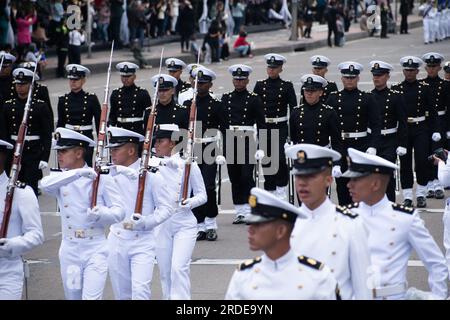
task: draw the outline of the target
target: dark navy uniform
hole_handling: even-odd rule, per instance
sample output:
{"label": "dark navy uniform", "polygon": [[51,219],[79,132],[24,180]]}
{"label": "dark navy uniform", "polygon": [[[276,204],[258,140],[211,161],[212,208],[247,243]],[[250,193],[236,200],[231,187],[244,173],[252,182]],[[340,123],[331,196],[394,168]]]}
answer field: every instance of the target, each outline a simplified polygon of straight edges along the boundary
{"label": "dark navy uniform", "polygon": [[[250,154],[250,144],[253,139],[254,124],[257,125],[258,130],[266,128],[263,103],[258,95],[245,89],[242,91],[235,90],[230,92],[224,93],[221,99],[225,109],[225,115],[226,125],[228,126],[225,144],[225,153],[227,160],[227,166],[231,184],[233,204],[235,205],[237,215],[235,223],[244,223],[243,219],[250,210],[247,203],[251,188],[255,186],[255,181],[253,177],[254,166],[253,154]],[[243,65],[238,65],[228,68],[234,78],[242,79],[246,79],[251,71],[251,68]],[[227,145],[233,146],[234,150],[227,150]],[[245,140],[244,153],[242,155],[242,145]],[[234,139],[229,141],[226,139]],[[231,155],[235,156],[232,159]]]}
{"label": "dark navy uniform", "polygon": [[[206,163],[206,157],[211,156],[214,160],[217,155],[215,149],[220,138],[216,135],[223,129],[225,124],[225,114],[222,102],[209,94],[203,96],[197,95],[196,100],[197,116],[196,120],[197,124],[201,124],[201,130],[197,127],[196,134],[194,155],[197,154],[196,159],[202,160],[197,162],[201,171],[206,190],[207,198],[206,203],[192,210],[197,219],[198,224],[198,232],[197,240],[205,240],[213,241],[217,239],[217,224],[216,219],[218,212],[216,186],[217,164],[214,162],[210,163]],[[208,83],[214,80],[216,76],[214,72],[204,67],[198,67],[193,72],[193,77],[198,76],[198,83]],[[193,99],[184,102],[184,105],[190,108]]]}
{"label": "dark navy uniform", "polygon": [[[94,129],[92,121],[94,120],[96,132],[98,132],[101,114],[101,107],[97,96],[93,93],[85,92],[83,89],[78,92],[71,92],[59,97],[58,102],[58,116],[57,127],[64,127],[81,133],[93,140],[93,129]],[[90,73],[88,69],[79,65],[67,65],[68,79],[77,79],[84,77]],[[85,159],[88,165],[92,167],[93,148],[87,147]]]}
{"label": "dark navy uniform", "polygon": [[[428,84],[422,81],[415,80],[411,82],[404,80],[403,82],[393,85],[392,89],[401,92],[405,103],[406,109],[408,131],[407,144],[407,154],[400,158],[400,169],[401,185],[405,201],[405,205],[412,206],[413,194],[412,195],[414,180],[412,162],[413,149],[416,177],[417,181],[416,196],[424,198],[419,200],[425,201],[426,186],[428,179],[428,171],[429,163],[427,159],[429,153],[431,141],[430,136],[431,128],[435,128],[438,124],[437,113],[431,104],[431,93]],[[403,68],[416,69],[420,67],[421,60],[415,57],[403,57],[402,62]]]}
{"label": "dark navy uniform", "polygon": [[0,59],[4,58],[3,59],[3,63],[1,72],[0,77],[0,106],[2,106],[5,101],[11,99],[11,92],[13,89],[12,82],[13,84],[13,78],[11,70],[14,69],[14,65],[13,65],[16,60],[15,56],[9,53],[1,52],[0,55]]}
{"label": "dark navy uniform", "polygon": [[[380,117],[373,95],[369,93],[357,89],[351,90],[344,89],[331,94],[328,99],[327,104],[334,108],[338,116],[343,144],[342,158],[345,159],[347,155],[346,150],[351,147],[364,152],[370,148],[376,149],[380,147],[380,133],[381,125]],[[338,197],[340,205],[345,205],[352,202],[346,185],[348,181],[345,177],[336,179]],[[348,65],[348,63],[340,64],[341,73],[345,76],[359,74],[358,64],[354,63]],[[347,169],[347,164],[342,160],[342,172]],[[368,128],[372,129],[370,137],[368,135]],[[360,70],[363,70],[361,65]]]}
{"label": "dark navy uniform", "polygon": [[[292,82],[283,80],[279,77],[275,79],[269,78],[256,82],[253,92],[259,95],[263,103],[265,120],[268,132],[267,150],[264,151],[268,157],[272,157],[271,153],[272,149],[272,129],[278,132],[278,163],[276,163],[277,173],[273,175],[264,175],[264,189],[270,191],[276,191],[278,186],[280,196],[286,196],[286,192],[284,189],[288,183],[288,170],[284,150],[284,145],[288,139],[288,114],[292,114],[292,109],[297,106],[297,100],[294,88]],[[282,66],[285,60],[283,56],[275,54],[267,54],[265,57],[268,68]],[[263,165],[263,168],[272,166],[271,163]]]}
{"label": "dark navy uniform", "polygon": [[[52,133],[54,128],[53,123],[53,118],[49,111],[49,108],[43,100],[33,99],[30,107],[28,119],[28,128],[23,151],[21,165],[21,169],[19,175],[19,180],[26,183],[32,187],[36,195],[38,194],[38,181],[43,177],[42,172],[39,168],[40,161],[49,162]],[[6,133],[7,139],[10,143],[15,144],[19,130],[23,117],[26,99],[16,98],[6,101],[3,107],[4,111],[4,115],[6,122]],[[8,166],[11,164],[12,154],[10,160],[7,162]],[[9,171],[9,166],[6,171]]]}
{"label": "dark navy uniform", "polygon": [[[406,107],[402,95],[399,91],[393,90],[386,87],[380,90],[375,88],[371,91],[374,97],[380,114],[381,124],[381,136],[379,148],[377,150],[377,155],[393,163],[396,163],[397,154],[399,149],[399,155],[404,156],[398,147],[407,148],[407,124]],[[374,77],[381,76],[385,74],[389,74],[393,69],[391,65],[382,61],[371,61],[371,71]],[[395,177],[391,175],[391,180],[387,188],[386,194],[390,201],[395,202]]]}
{"label": "dark navy uniform", "polygon": [[[175,74],[173,74],[179,71],[181,71],[186,68],[186,64],[181,60],[176,58],[170,58],[165,60],[165,64],[170,76],[175,76]],[[175,91],[174,96],[175,101],[178,101],[178,97],[179,93],[185,90],[190,87],[191,87],[190,83],[186,82],[182,80],[177,75],[177,83],[175,86]]]}

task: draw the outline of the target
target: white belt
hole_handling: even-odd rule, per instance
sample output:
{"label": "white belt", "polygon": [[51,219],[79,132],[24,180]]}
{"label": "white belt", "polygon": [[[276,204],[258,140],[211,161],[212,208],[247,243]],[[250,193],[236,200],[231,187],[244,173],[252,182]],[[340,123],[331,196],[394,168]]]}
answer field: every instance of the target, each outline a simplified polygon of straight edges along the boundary
{"label": "white belt", "polygon": [[[397,132],[397,128],[391,128],[387,129],[383,129],[381,130],[381,134],[384,135],[392,134]],[[370,135],[371,133],[371,129],[369,128],[368,127],[367,131]]]}
{"label": "white belt", "polygon": [[113,227],[115,228],[111,228],[111,233],[113,233],[116,237],[129,240],[130,239],[138,239],[145,236],[151,235],[153,234],[153,230],[133,230],[133,228],[132,223],[128,222],[123,222],[119,228]]}
{"label": "white belt", "polygon": [[77,239],[89,239],[91,240],[95,238],[101,237],[105,237],[105,232],[103,229],[99,228],[96,228],[92,229],[67,229],[63,231],[63,237],[70,240]]}
{"label": "white belt", "polygon": [[446,111],[444,110],[440,111],[437,112],[438,116],[442,116],[446,114]]}
{"label": "white belt", "polygon": [[426,119],[426,117],[424,116],[420,116],[422,117],[415,117],[417,118],[412,117],[408,117],[407,120],[408,123],[412,123],[425,121]]}
{"label": "white belt", "polygon": [[196,143],[206,143],[215,142],[219,140],[218,136],[213,136],[215,137],[198,138],[195,138],[194,141]]}
{"label": "white belt", "polygon": [[342,139],[353,138],[367,137],[367,133],[368,134],[366,130],[365,132],[342,132],[341,135]]}
{"label": "white belt", "polygon": [[408,286],[406,282],[400,284],[389,286],[377,288],[373,288],[372,291],[373,298],[380,298],[403,293],[406,292]]}
{"label": "white belt", "polygon": [[244,126],[234,125],[230,125],[229,128],[229,130],[238,131],[238,130],[247,131],[254,131],[254,127],[252,126]]}
{"label": "white belt", "polygon": [[91,125],[75,125],[67,124],[66,123],[65,128],[77,131],[93,130],[93,126]]}
{"label": "white belt", "polygon": [[286,116],[282,117],[274,118],[265,118],[265,122],[268,123],[275,123],[275,124],[277,123],[284,122],[288,120],[288,117]]}
{"label": "white belt", "polygon": [[[25,141],[29,141],[40,140],[40,136],[36,135],[31,135],[29,136],[25,136]],[[18,136],[16,135],[11,135],[11,139],[16,141],[18,138]]]}
{"label": "white belt", "polygon": [[137,117],[129,117],[125,118],[119,117],[117,119],[118,122],[125,123],[129,123],[143,121],[143,118]]}

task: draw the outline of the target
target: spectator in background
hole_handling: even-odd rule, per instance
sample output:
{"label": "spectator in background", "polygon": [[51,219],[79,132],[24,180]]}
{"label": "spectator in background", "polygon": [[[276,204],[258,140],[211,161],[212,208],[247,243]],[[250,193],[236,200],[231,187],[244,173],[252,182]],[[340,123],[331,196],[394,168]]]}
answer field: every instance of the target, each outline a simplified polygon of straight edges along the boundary
{"label": "spectator in background", "polygon": [[240,54],[240,57],[247,57],[252,58],[253,56],[251,52],[251,44],[247,42],[246,37],[247,37],[247,33],[243,30],[241,30],[238,37],[235,42],[233,46],[234,50]]}
{"label": "spectator in background", "polygon": [[325,22],[324,16],[324,12],[326,8],[327,2],[326,0],[317,0],[316,3],[316,19],[320,24],[324,24]]}
{"label": "spectator in background", "polygon": [[204,41],[202,48],[204,50],[206,50],[206,46],[204,45],[208,44],[211,50],[211,62],[215,63],[220,61],[219,56],[220,58],[220,49],[219,44],[220,32],[219,23],[217,20],[213,20],[208,30],[208,32],[205,36]]}
{"label": "spectator in background", "polygon": [[141,47],[142,48],[144,44],[144,33],[146,25],[146,21],[144,12],[144,8],[141,0],[136,0],[131,2],[127,9],[128,23],[129,28],[130,32],[130,42],[133,42],[134,39],[138,39]]}
{"label": "spectator in background", "polygon": [[181,36],[181,53],[188,52],[190,48],[189,41],[192,35],[195,31],[195,26],[194,11],[191,3],[187,0],[182,0],[184,1],[180,1],[180,14],[178,18],[176,30]]}
{"label": "spectator in background", "polygon": [[49,25],[48,36],[50,39],[52,43],[56,43],[55,36],[56,28],[59,27],[62,22],[64,15],[64,8],[62,2],[62,0],[52,0],[55,1],[51,4],[50,8],[51,12],[50,10],[51,15]]}
{"label": "spectator in background", "polygon": [[230,0],[231,8],[231,12],[234,22],[234,27],[233,34],[236,35],[239,33],[241,26],[243,23],[245,12],[245,5],[240,1],[242,0]]}
{"label": "spectator in background", "polygon": [[81,47],[84,42],[85,42],[85,38],[84,31],[80,29],[74,29],[69,32],[69,45],[68,52],[69,64],[81,64]]}
{"label": "spectator in background", "polygon": [[333,33],[334,37],[334,45],[336,46],[338,45],[337,28],[336,24],[337,18],[337,9],[336,4],[334,0],[330,0],[330,1],[327,7],[326,17],[328,25],[328,35],[327,39],[329,48],[330,47],[332,47],[331,36]]}
{"label": "spectator in background", "polygon": [[7,43],[9,26],[9,12],[7,6],[7,0],[0,0],[0,47],[2,47]]}
{"label": "spectator in background", "polygon": [[343,17],[339,14],[337,14],[336,19],[336,31],[337,31],[335,36],[336,40],[337,46],[342,47],[344,46],[345,42],[345,22]]}
{"label": "spectator in background", "polygon": [[164,27],[164,23],[166,16],[167,5],[165,0],[159,0],[159,1],[156,6],[157,14],[157,18],[158,34],[157,32],[158,37],[162,37],[165,33]]}
{"label": "spectator in background", "polygon": [[311,38],[311,34],[313,21],[314,19],[313,10],[312,5],[311,7],[307,1],[306,4],[304,7],[304,16],[305,28],[304,37],[307,38]]}
{"label": "spectator in background", "polygon": [[179,14],[179,1],[177,0],[170,0],[169,2],[170,10],[170,14],[169,12],[170,18],[170,32],[173,36],[176,32],[176,26]]}
{"label": "spectator in background", "polygon": [[408,23],[407,19],[409,14],[409,0],[401,0],[400,7],[401,21],[400,30],[400,34],[409,34],[408,29]]}
{"label": "spectator in background", "polygon": [[18,10],[16,14],[17,36],[17,45],[18,43],[17,50],[18,55],[17,58],[18,62],[22,62],[24,57],[24,51],[27,49],[31,42],[31,26],[36,23],[37,18],[36,17],[36,13],[33,9],[33,12],[28,14],[22,11],[23,10]]}
{"label": "spectator in background", "polygon": [[115,41],[115,45],[118,49],[122,47],[122,45],[120,37],[120,31],[122,14],[124,13],[123,6],[123,0],[110,0],[111,6],[111,15],[110,24],[111,38]]}
{"label": "spectator in background", "polygon": [[387,35],[388,21],[389,9],[385,3],[381,1],[380,5],[380,9],[381,29],[381,33],[380,38],[389,38]]}
{"label": "spectator in background", "polygon": [[68,53],[69,39],[69,34],[68,36],[69,31],[66,25],[64,20],[62,20],[59,26],[55,30],[54,38],[56,45],[56,49],[58,60],[56,74],[56,78],[65,78],[65,64],[67,57]]}
{"label": "spectator in background", "polygon": [[108,28],[110,23],[111,14],[109,0],[103,0],[99,8],[98,19],[99,39],[105,43],[109,42],[108,32]]}

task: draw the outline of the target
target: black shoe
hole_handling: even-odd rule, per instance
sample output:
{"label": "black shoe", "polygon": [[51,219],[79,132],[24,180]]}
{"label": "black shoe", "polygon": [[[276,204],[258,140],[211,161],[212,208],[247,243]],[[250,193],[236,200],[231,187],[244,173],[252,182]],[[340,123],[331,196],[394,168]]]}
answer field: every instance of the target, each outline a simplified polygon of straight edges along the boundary
{"label": "black shoe", "polygon": [[422,196],[418,196],[420,197],[417,197],[416,201],[418,209],[419,208],[425,208],[427,206],[426,202],[426,198]]}
{"label": "black shoe", "polygon": [[435,190],[435,199],[443,199],[445,196],[444,191],[439,189],[440,190]]}
{"label": "black shoe", "polygon": [[427,193],[426,198],[433,198],[435,197],[435,193],[434,190],[428,190]]}
{"label": "black shoe", "polygon": [[235,224],[241,224],[245,223],[245,217],[243,215],[240,215],[236,216],[232,223]]}
{"label": "black shoe", "polygon": [[208,229],[206,232],[206,240],[210,241],[214,241],[217,240],[217,233],[216,229]]}
{"label": "black shoe", "polygon": [[403,202],[403,206],[407,207],[411,207],[412,209],[413,205],[413,201],[410,199],[405,199]]}
{"label": "black shoe", "polygon": [[196,239],[197,241],[206,240],[207,235],[206,232],[202,231],[199,231],[197,234],[197,239]]}

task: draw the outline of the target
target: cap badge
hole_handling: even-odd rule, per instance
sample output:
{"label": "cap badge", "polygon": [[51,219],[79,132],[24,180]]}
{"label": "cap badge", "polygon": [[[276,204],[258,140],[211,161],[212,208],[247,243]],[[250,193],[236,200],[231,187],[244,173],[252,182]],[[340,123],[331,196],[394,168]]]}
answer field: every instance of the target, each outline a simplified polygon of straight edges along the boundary
{"label": "cap badge", "polygon": [[197,75],[199,78],[203,77],[203,73],[200,69],[197,73]]}
{"label": "cap badge", "polygon": [[374,69],[379,69],[380,67],[379,63],[375,63],[374,65]]}
{"label": "cap badge", "polygon": [[170,66],[173,66],[171,67],[175,66],[175,62],[173,59],[170,63]]}
{"label": "cap badge", "polygon": [[413,64],[413,59],[409,58],[411,59],[408,59],[408,64],[411,65]]}
{"label": "cap badge", "polygon": [[253,195],[251,195],[249,196],[249,200],[248,202],[251,208],[252,206],[252,208],[256,207],[257,203],[257,197]]}
{"label": "cap badge", "polygon": [[59,141],[61,139],[61,135],[60,132],[55,132],[54,135],[54,140]]}
{"label": "cap badge", "polygon": [[302,164],[306,162],[306,155],[304,151],[298,151],[297,154],[297,159],[298,163]]}
{"label": "cap badge", "polygon": [[350,65],[349,67],[349,71],[352,72],[354,71],[354,65]]}
{"label": "cap badge", "polygon": [[310,84],[314,83],[313,82],[313,81],[312,77],[308,77],[307,79],[307,83]]}
{"label": "cap badge", "polygon": [[125,65],[123,68],[124,73],[125,72],[128,72],[128,65]]}
{"label": "cap badge", "polygon": [[164,77],[160,77],[159,80],[159,84],[163,84],[164,82]]}
{"label": "cap badge", "polygon": [[73,66],[71,71],[72,73],[76,73],[77,71],[77,67],[75,66]]}
{"label": "cap badge", "polygon": [[275,57],[273,56],[271,56],[270,61],[272,63],[276,62],[275,61]]}
{"label": "cap badge", "polygon": [[315,61],[317,62],[315,63],[320,63],[321,61],[320,57],[317,57]]}
{"label": "cap badge", "polygon": [[20,71],[18,74],[18,78],[21,79],[25,78],[23,77],[25,76],[23,71]]}
{"label": "cap badge", "polygon": [[241,68],[237,68],[236,72],[237,72],[238,75],[241,75],[242,73],[242,69]]}

